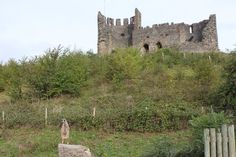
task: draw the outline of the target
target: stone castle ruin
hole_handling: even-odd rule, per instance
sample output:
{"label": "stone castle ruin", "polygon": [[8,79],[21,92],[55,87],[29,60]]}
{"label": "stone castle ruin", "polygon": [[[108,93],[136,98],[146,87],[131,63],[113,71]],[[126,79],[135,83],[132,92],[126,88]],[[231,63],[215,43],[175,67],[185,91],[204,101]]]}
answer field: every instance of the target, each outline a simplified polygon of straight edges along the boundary
{"label": "stone castle ruin", "polygon": [[176,48],[181,51],[190,52],[195,52],[218,51],[218,43],[216,23],[216,15],[210,15],[209,20],[204,20],[198,23],[188,24],[180,23],[176,24],[172,23],[155,24],[151,27],[143,28],[141,22],[141,14],[139,10],[135,8],[135,16],[131,17],[130,20],[127,18],[123,19],[123,24],[121,23],[121,19],[116,19],[114,24],[114,18],[107,18],[98,11],[98,54],[107,54],[111,53],[114,49],[119,48],[123,48],[132,47],[137,48],[144,52],[154,51],[161,48]]}

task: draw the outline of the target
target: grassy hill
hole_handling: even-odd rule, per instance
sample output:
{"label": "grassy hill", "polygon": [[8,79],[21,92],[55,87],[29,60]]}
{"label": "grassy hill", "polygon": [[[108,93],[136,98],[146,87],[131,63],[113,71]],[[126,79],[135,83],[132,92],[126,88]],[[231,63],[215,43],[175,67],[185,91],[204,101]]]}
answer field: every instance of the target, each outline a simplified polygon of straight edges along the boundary
{"label": "grassy hill", "polygon": [[[8,63],[0,65],[0,110],[5,112],[5,123],[1,119],[0,124],[5,127],[0,136],[1,149],[0,154],[5,155],[12,151],[12,156],[27,154],[24,156],[56,156],[56,149],[59,138],[58,127],[61,119],[66,117],[72,128],[72,143],[80,143],[90,146],[97,156],[140,156],[155,138],[161,134],[173,135],[174,138],[179,137],[186,138],[184,131],[189,128],[189,121],[194,117],[198,117],[205,114],[213,109],[218,111],[220,106],[214,106],[210,100],[212,94],[216,92],[225,81],[225,67],[233,55],[216,52],[206,53],[184,53],[168,49],[162,49],[156,52],[143,55],[136,49],[118,49],[113,54],[106,56],[99,56],[91,53],[73,52],[59,47],[47,51],[44,55],[29,59],[23,59],[19,61],[10,60]],[[48,124],[45,129],[45,108],[48,108]],[[26,142],[22,142],[27,135],[31,135]],[[96,108],[96,115],[93,117],[93,108]],[[46,142],[47,147],[39,146]],[[13,137],[13,140],[8,137]]]}

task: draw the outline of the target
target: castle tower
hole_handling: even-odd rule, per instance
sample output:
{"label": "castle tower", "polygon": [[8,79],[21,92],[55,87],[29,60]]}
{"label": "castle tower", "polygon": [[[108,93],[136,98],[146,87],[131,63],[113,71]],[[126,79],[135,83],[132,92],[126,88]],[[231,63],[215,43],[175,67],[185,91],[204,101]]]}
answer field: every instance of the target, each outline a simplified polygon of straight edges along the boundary
{"label": "castle tower", "polygon": [[121,24],[121,19],[117,19],[115,20],[112,18],[107,17],[107,18],[99,12],[98,13],[98,45],[97,43],[98,48],[97,49],[99,54],[104,54],[111,53],[114,49],[119,48],[126,48],[132,46],[132,34],[134,29],[139,29],[141,26],[141,13],[137,10],[139,9],[135,9],[135,16],[131,17],[129,21],[129,18],[125,18],[122,20],[124,24]]}
{"label": "castle tower", "polygon": [[135,11],[134,22],[134,29],[139,29],[141,26],[141,13],[136,7]]}
{"label": "castle tower", "polygon": [[98,17],[97,15],[98,23],[98,38],[97,49],[98,53],[102,52],[106,52],[108,51],[107,48],[106,43],[107,45],[106,30],[106,17],[101,14],[101,12],[98,12]]}
{"label": "castle tower", "polygon": [[214,14],[212,15],[210,15],[209,20],[207,25],[203,31],[203,35],[204,41],[207,45],[209,48],[209,50],[214,50],[212,51],[218,50],[218,39],[217,32],[216,19],[216,15]]}

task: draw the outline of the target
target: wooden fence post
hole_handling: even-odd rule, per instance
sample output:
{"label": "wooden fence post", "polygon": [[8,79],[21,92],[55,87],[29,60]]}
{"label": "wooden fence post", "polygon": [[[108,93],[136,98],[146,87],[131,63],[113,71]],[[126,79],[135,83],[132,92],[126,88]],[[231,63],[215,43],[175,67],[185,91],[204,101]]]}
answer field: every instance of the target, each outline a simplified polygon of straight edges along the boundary
{"label": "wooden fence post", "polygon": [[209,56],[209,60],[211,63],[212,60],[210,54]]}
{"label": "wooden fence post", "polygon": [[[217,157],[222,157],[222,135],[219,131],[217,134]],[[219,130],[220,132],[220,129]]]}
{"label": "wooden fence post", "polygon": [[186,55],[187,54],[183,53],[184,59],[186,59]]}
{"label": "wooden fence post", "polygon": [[204,129],[204,151],[205,157],[210,157],[210,140],[209,133],[209,129]]}
{"label": "wooden fence post", "polygon": [[94,107],[93,110],[93,116],[95,119],[96,113],[96,107]]}
{"label": "wooden fence post", "polygon": [[229,157],[235,157],[235,140],[234,129],[234,125],[230,125],[228,128],[229,142]]}
{"label": "wooden fence post", "polygon": [[222,138],[223,150],[223,157],[228,157],[228,140],[227,131],[228,133],[227,129],[227,125],[223,124],[225,125],[222,125],[222,134],[223,140]]}
{"label": "wooden fence post", "polygon": [[48,123],[48,119],[47,121],[48,117],[48,111],[46,107],[45,110],[45,125],[46,127]]}
{"label": "wooden fence post", "polygon": [[216,157],[216,133],[215,128],[210,128],[210,137],[211,149],[210,153],[211,151],[211,157]]}
{"label": "wooden fence post", "polygon": [[2,111],[2,117],[3,127],[5,124],[5,113],[6,112]]}
{"label": "wooden fence post", "polygon": [[223,124],[220,130],[219,128],[216,134],[216,128],[206,129],[204,129],[204,151],[205,157],[236,157],[235,138],[234,125],[232,125],[228,126],[224,124],[224,126]]}

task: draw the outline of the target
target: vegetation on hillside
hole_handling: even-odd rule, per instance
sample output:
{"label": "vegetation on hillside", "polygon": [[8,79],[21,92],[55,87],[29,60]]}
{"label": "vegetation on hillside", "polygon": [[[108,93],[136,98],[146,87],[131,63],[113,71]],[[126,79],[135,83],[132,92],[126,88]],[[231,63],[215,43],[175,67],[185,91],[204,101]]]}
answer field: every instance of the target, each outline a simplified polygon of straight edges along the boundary
{"label": "vegetation on hillside", "polygon": [[[105,56],[99,56],[88,52],[85,54],[81,52],[75,52],[59,47],[58,48],[50,49],[43,55],[28,59],[26,58],[18,61],[10,60],[5,64],[1,64],[0,69],[1,76],[0,85],[1,91],[6,91],[11,98],[12,101],[25,100],[33,102],[36,99],[46,99],[56,97],[63,95],[78,96],[85,93],[84,90],[96,90],[92,88],[107,85],[112,88],[109,92],[124,91],[128,92],[130,86],[138,88],[144,88],[141,92],[147,92],[145,88],[151,87],[165,90],[167,88],[177,87],[178,92],[174,95],[181,97],[178,99],[189,101],[196,101],[200,100],[214,88],[222,82],[221,76],[223,68],[230,56],[222,53],[202,53],[204,54],[188,53],[184,54],[173,50],[166,49],[162,49],[154,53],[145,54],[143,57],[137,49],[117,49],[113,54]],[[198,90],[192,86],[192,95],[188,92],[188,84],[197,86]],[[174,98],[168,98],[170,101]],[[136,89],[138,93],[140,89]]]}
{"label": "vegetation on hillside", "polygon": [[[4,64],[0,64],[0,96],[2,100],[0,102],[0,110],[5,111],[6,118],[4,124],[5,128],[16,128],[24,126],[38,129],[44,127],[44,108],[48,107],[48,124],[51,126],[58,126],[61,118],[66,118],[72,127],[77,131],[86,130],[98,130],[112,133],[117,131],[121,132],[125,131],[140,132],[154,132],[173,131],[192,128],[196,128],[201,132],[202,126],[206,127],[211,124],[216,124],[210,121],[212,116],[220,119],[216,125],[220,125],[224,122],[230,122],[224,113],[214,113],[213,111],[219,112],[223,111],[227,114],[233,115],[236,103],[235,96],[236,62],[234,53],[226,54],[217,52],[207,53],[184,53],[168,49],[161,49],[156,52],[145,54],[141,54],[137,49],[118,49],[109,55],[100,56],[89,52],[85,53],[78,51],[73,51],[59,47],[58,48],[50,49],[43,55],[32,58],[27,58],[17,61],[11,60]],[[150,156],[160,155],[163,151],[160,145],[171,151],[174,154],[164,154],[163,157],[173,156],[177,157],[186,155],[190,152],[194,154],[201,154],[197,148],[202,146],[201,143],[193,142],[185,144],[191,147],[177,147],[175,139],[169,139],[165,137],[157,140],[153,149],[145,153],[146,157]],[[193,134],[197,132],[196,129],[191,137],[193,141],[198,141],[199,137]],[[92,109],[96,107],[96,116],[92,117]],[[1,126],[4,122],[0,120]],[[161,149],[156,149],[156,145]],[[208,116],[207,113],[213,114]],[[190,124],[188,120],[192,120]]]}

